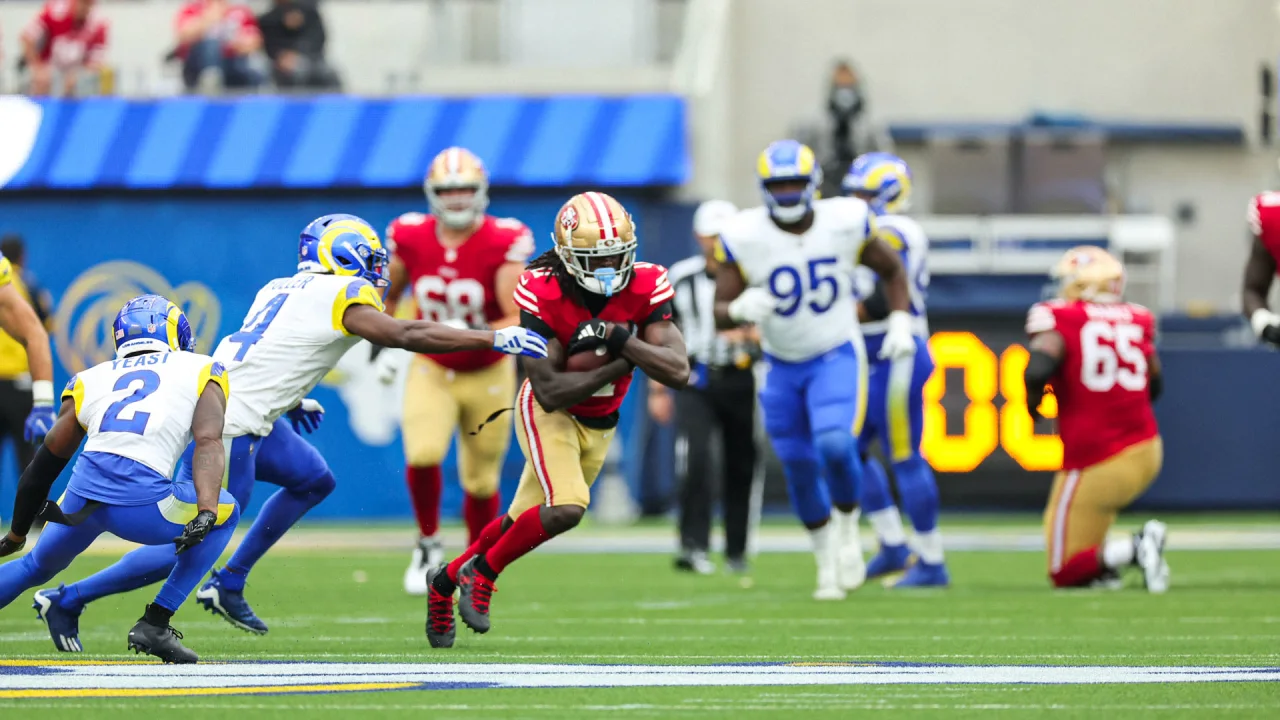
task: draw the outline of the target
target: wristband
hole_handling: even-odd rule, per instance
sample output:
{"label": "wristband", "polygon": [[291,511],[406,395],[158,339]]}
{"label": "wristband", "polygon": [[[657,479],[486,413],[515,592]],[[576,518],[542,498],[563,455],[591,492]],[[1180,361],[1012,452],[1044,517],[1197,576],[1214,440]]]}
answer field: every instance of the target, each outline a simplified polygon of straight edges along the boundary
{"label": "wristband", "polygon": [[622,357],[622,350],[626,343],[632,336],[630,331],[621,325],[614,325],[613,329],[608,335],[605,340],[606,346],[610,353],[615,357]]}
{"label": "wristband", "polygon": [[54,401],[53,388],[53,381],[45,380],[32,381],[31,389],[33,402],[34,406],[52,406]]}

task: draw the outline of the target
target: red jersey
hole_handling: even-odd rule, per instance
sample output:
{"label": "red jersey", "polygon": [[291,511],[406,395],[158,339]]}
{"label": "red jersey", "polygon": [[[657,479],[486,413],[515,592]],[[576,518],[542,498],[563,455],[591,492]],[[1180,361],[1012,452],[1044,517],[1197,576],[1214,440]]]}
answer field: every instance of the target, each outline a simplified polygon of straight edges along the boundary
{"label": "red jersey", "polygon": [[[499,268],[509,262],[526,264],[534,248],[531,230],[518,220],[485,216],[479,228],[457,248],[446,248],[437,240],[437,218],[420,213],[406,213],[391,223],[385,234],[388,246],[405,266],[421,318],[436,322],[461,321],[471,328],[484,328],[505,315],[497,299],[496,276]],[[433,361],[455,371],[474,371],[497,363],[504,355],[491,349],[431,355]]]}
{"label": "red jersey", "polygon": [[91,8],[82,22],[74,18],[71,0],[48,0],[41,10],[23,30],[23,37],[36,43],[40,61],[59,67],[71,67],[99,63],[103,60],[107,44],[108,22],[96,8]]}
{"label": "red jersey", "polygon": [[1251,232],[1263,245],[1277,263],[1278,272],[1280,272],[1280,192],[1269,192],[1258,193],[1250,202],[1247,214],[1247,219]]}
{"label": "red jersey", "polygon": [[[229,3],[224,14],[220,20],[207,30],[204,37],[218,40],[224,46],[224,55],[229,57],[234,54],[227,45],[233,40],[242,36],[255,36],[260,34],[255,14],[247,5]],[[205,13],[207,4],[206,0],[191,0],[180,9],[176,18],[175,27],[180,29],[186,21],[197,18]],[[190,50],[191,45],[181,45],[177,50],[177,55],[185,60]]]}
{"label": "red jersey", "polygon": [[[526,271],[521,277],[515,295],[517,306],[537,320],[530,324],[532,329],[556,339],[567,349],[579,325],[593,318],[627,326],[633,330],[652,322],[670,320],[672,316],[671,301],[675,293],[668,280],[666,267],[637,261],[633,266],[633,275],[626,287],[609,299],[600,312],[596,314],[562,294],[560,284],[553,275],[544,270]],[[617,413],[631,383],[632,374],[628,373],[581,403],[568,409],[569,414],[589,418],[604,417]]]}
{"label": "red jersey", "polygon": [[1147,308],[1132,303],[1100,304],[1077,301],[1057,300],[1035,304],[1029,311],[1026,328],[1029,335],[1056,330],[1065,340],[1065,354],[1051,382],[1058,405],[1058,427],[1063,446],[1063,470],[1082,469],[1102,462],[1131,446],[1156,436],[1158,430],[1149,395],[1148,380],[1149,359],[1154,353],[1154,318]]}

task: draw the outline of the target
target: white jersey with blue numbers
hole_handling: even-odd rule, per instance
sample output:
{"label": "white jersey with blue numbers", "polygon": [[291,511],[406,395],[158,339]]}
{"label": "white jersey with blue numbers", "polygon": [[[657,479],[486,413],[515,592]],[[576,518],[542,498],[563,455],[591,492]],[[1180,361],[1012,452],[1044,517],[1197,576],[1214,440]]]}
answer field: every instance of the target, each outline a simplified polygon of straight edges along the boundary
{"label": "white jersey with blue numbers", "polygon": [[[913,219],[906,216],[889,214],[876,217],[878,236],[898,252],[907,273],[914,333],[919,337],[927,338],[926,301],[930,277],[927,264],[929,241],[921,226]],[[857,299],[864,300],[874,292],[878,278],[875,272],[864,266],[858,266],[855,282]],[[861,324],[863,336],[869,337],[883,335],[887,329],[887,323],[884,319]]]}
{"label": "white jersey with blue numbers", "polygon": [[213,356],[225,365],[236,388],[228,407],[224,435],[268,435],[275,421],[305,398],[338,361],[360,338],[349,334],[343,325],[343,316],[347,308],[361,303],[383,311],[382,297],[368,281],[356,277],[308,273],[299,273],[291,277],[273,280],[260,290],[239,331],[223,338]]}
{"label": "white jersey with blue numbers", "polygon": [[721,245],[728,261],[735,262],[748,286],[766,288],[779,300],[775,311],[760,327],[764,352],[789,363],[813,359],[860,336],[852,287],[853,277],[862,248],[874,232],[875,220],[862,200],[841,197],[815,201],[813,225],[801,236],[778,229],[763,206],[746,210],[727,220],[721,230]]}
{"label": "white jersey with blue numbers", "polygon": [[105,453],[133,460],[169,478],[192,437],[192,420],[198,399],[209,383],[214,381],[226,394],[230,386],[223,365],[210,357],[193,353],[175,351],[162,353],[148,353],[102,363],[76,374],[63,392],[63,399],[73,399],[77,420],[88,431],[83,453]]}

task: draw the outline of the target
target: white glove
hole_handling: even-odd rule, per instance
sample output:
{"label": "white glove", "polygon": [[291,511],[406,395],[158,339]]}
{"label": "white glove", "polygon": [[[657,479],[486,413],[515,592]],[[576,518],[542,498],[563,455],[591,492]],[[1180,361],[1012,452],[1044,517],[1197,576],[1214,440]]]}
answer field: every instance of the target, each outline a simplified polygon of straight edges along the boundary
{"label": "white glove", "polygon": [[887,318],[887,329],[878,355],[879,359],[898,359],[912,356],[916,350],[915,338],[912,332],[912,316],[907,311],[891,311]]}
{"label": "white glove", "polygon": [[1280,316],[1273,312],[1265,308],[1260,308],[1251,315],[1250,320],[1251,325],[1254,332],[1257,337],[1261,338],[1265,330],[1271,326],[1280,325]]}
{"label": "white glove", "polygon": [[746,288],[729,306],[728,312],[731,319],[739,323],[745,323],[760,324],[772,314],[777,304],[777,300],[769,291],[759,287]]}
{"label": "white glove", "polygon": [[494,331],[493,349],[506,354],[517,355],[538,358],[547,358],[547,349],[546,340],[538,333],[522,327],[513,326]]}
{"label": "white glove", "polygon": [[399,348],[383,348],[379,353],[373,364],[379,381],[386,385],[392,385],[396,380],[400,369],[404,364],[404,357],[409,352]]}

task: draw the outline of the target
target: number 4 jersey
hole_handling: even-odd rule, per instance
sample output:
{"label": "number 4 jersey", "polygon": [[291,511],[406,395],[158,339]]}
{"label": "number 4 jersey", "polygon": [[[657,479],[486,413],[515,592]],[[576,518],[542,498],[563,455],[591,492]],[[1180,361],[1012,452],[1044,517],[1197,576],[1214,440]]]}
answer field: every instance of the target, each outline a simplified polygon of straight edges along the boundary
{"label": "number 4 jersey", "polygon": [[338,361],[360,338],[349,334],[342,323],[346,310],[355,305],[368,305],[381,312],[384,308],[381,296],[368,281],[355,277],[302,272],[291,277],[272,280],[259,291],[240,330],[224,338],[214,352],[214,357],[225,365],[237,390],[229,402],[224,435],[231,437],[246,435],[266,436],[275,421],[305,398]]}
{"label": "number 4 jersey", "polygon": [[1035,304],[1029,312],[1025,329],[1030,336],[1056,330],[1065,342],[1065,355],[1050,383],[1057,401],[1059,433],[1063,444],[1063,470],[1081,469],[1098,464],[1131,446],[1156,436],[1158,430],[1149,395],[1148,372],[1151,358],[1154,354],[1154,318],[1147,308],[1131,303],[1100,304],[1077,301],[1057,300]]}
{"label": "number 4 jersey", "polygon": [[228,393],[230,384],[222,364],[205,355],[176,351],[163,353],[148,353],[102,363],[72,376],[61,397],[73,401],[78,422],[85,428],[88,437],[83,453],[74,468],[68,487],[87,499],[119,505],[137,505],[160,501],[171,493],[171,477],[176,464],[192,438],[191,427],[197,400],[211,381]]}
{"label": "number 4 jersey", "polygon": [[[396,257],[404,264],[421,318],[435,322],[458,321],[473,329],[481,329],[504,316],[497,299],[496,274],[504,264],[511,262],[525,265],[534,249],[532,234],[524,224],[516,219],[485,216],[481,224],[467,240],[457,247],[445,247],[438,241],[436,217],[419,213],[406,213],[391,223],[386,232],[388,243]],[[492,350],[478,350],[430,356],[435,363],[452,370],[467,372],[487,367],[503,359],[502,354]]]}

